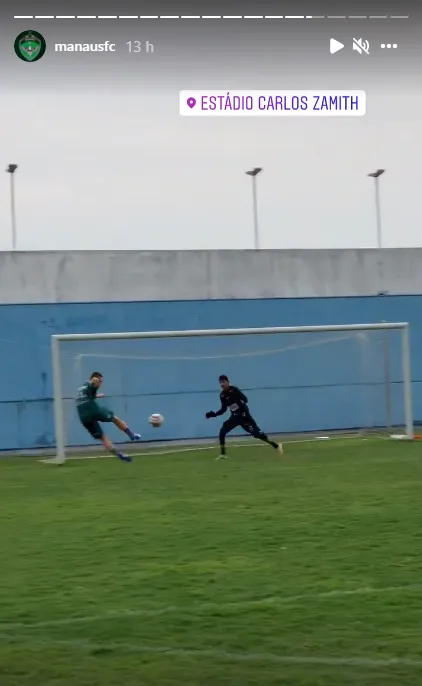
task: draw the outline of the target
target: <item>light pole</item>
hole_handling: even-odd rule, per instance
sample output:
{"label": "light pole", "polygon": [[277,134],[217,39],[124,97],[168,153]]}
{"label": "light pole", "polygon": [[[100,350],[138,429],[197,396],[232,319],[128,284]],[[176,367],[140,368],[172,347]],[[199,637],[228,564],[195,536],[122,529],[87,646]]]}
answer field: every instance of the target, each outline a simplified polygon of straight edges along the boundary
{"label": "light pole", "polygon": [[375,200],[376,216],[377,238],[377,245],[378,249],[382,249],[382,228],[381,215],[380,202],[379,183],[379,179],[381,175],[385,173],[386,169],[378,169],[374,172],[367,175],[375,180]]}
{"label": "light pole", "polygon": [[16,251],[17,236],[16,227],[16,221],[15,198],[14,175],[18,167],[18,164],[9,164],[8,169],[7,167],[6,172],[10,174],[10,206],[11,218],[12,240],[12,250]]}
{"label": "light pole", "polygon": [[253,207],[254,236],[254,249],[257,250],[259,249],[259,232],[258,221],[257,198],[257,189],[256,178],[259,173],[264,169],[256,167],[251,170],[244,172],[252,178]]}

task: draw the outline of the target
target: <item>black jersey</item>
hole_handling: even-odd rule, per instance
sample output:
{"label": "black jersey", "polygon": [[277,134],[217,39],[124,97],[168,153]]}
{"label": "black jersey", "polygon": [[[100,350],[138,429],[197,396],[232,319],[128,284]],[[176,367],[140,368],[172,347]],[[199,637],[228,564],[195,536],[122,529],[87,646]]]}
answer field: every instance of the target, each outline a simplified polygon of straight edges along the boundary
{"label": "black jersey", "polygon": [[220,396],[221,406],[220,410],[216,412],[216,416],[224,414],[228,409],[232,415],[249,415],[248,399],[238,387],[234,386],[229,386],[229,389],[221,391]]}

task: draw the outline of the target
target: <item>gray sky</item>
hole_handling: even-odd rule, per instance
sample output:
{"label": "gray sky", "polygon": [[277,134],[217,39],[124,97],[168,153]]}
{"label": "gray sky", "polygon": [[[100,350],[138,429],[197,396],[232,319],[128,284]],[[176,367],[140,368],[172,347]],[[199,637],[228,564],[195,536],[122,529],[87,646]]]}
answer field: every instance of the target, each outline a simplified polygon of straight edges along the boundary
{"label": "gray sky", "polygon": [[[258,181],[261,241],[264,248],[317,248],[370,247],[375,245],[374,186],[366,174],[380,166],[387,170],[381,181],[384,238],[386,247],[422,245],[422,205],[420,197],[419,167],[422,156],[421,23],[409,20],[323,20],[307,21],[177,21],[9,20],[2,30],[2,44],[8,45],[8,53],[2,52],[0,65],[1,149],[4,168],[11,162],[19,164],[16,178],[19,249],[188,249],[247,248],[253,246],[251,180],[243,172],[254,165],[265,168]],[[178,91],[186,89],[366,89],[368,114],[364,118],[334,119],[255,118],[251,119],[186,119],[178,115]],[[24,29],[39,30],[47,40],[46,56],[30,65],[17,59],[12,49],[15,36]],[[111,55],[54,53],[54,42],[100,42],[108,39],[117,43],[118,51]],[[9,175],[0,176],[0,249],[10,249]],[[154,54],[128,54],[126,41],[140,39],[154,44]],[[368,38],[372,54],[362,56],[351,50],[353,36]],[[328,49],[330,36],[344,42],[347,48],[332,56]],[[397,42],[398,50],[381,50],[381,42]]]}

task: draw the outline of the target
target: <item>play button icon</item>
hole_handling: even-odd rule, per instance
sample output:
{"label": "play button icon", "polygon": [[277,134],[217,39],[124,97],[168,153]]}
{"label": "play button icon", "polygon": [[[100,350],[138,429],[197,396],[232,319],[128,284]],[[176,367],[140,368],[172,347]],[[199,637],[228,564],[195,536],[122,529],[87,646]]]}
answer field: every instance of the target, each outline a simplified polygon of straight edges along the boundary
{"label": "play button icon", "polygon": [[330,41],[330,53],[333,54],[344,48],[344,46],[345,45],[333,38],[331,38]]}

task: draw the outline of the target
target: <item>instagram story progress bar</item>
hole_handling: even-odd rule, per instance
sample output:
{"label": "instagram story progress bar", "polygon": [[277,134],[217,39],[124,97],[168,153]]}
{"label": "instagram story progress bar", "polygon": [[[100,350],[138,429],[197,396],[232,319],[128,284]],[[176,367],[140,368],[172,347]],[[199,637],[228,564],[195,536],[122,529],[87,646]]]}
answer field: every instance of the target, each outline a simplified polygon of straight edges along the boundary
{"label": "instagram story progress bar", "polygon": [[254,90],[248,91],[244,90],[222,91],[215,90],[207,91],[188,91],[184,90],[179,92],[179,114],[183,116],[224,117],[252,116],[305,117],[358,117],[366,115],[366,92],[359,90],[330,91],[322,90],[308,91],[290,90],[282,91],[270,90],[260,91]]}

